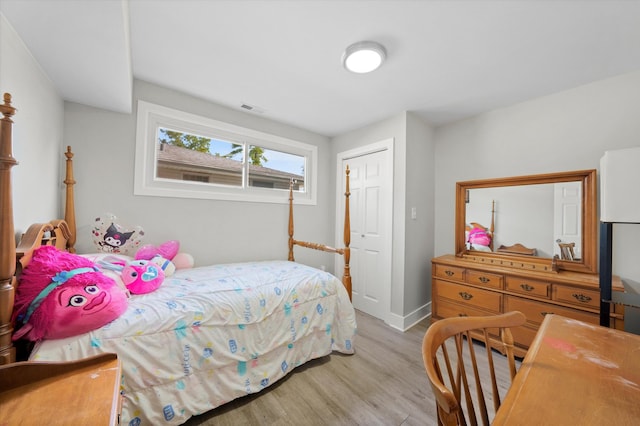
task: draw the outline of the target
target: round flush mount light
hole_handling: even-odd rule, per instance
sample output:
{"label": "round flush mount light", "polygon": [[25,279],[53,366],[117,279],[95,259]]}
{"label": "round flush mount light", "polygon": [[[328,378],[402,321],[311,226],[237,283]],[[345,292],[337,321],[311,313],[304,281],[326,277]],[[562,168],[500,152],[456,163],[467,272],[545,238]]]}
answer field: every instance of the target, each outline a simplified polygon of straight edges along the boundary
{"label": "round flush mount light", "polygon": [[386,57],[386,51],[384,47],[377,42],[369,41],[361,41],[348,46],[342,57],[343,66],[348,70],[355,73],[366,73],[374,71],[381,66]]}

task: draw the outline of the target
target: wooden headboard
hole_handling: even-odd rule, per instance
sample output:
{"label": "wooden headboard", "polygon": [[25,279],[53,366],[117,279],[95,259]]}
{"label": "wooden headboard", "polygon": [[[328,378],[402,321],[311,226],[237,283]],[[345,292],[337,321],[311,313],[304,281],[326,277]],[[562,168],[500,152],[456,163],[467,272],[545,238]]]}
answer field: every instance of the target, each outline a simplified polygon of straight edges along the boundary
{"label": "wooden headboard", "polygon": [[67,159],[65,180],[67,200],[65,206],[65,219],[57,219],[46,223],[32,224],[21,237],[20,244],[16,247],[16,240],[13,214],[11,168],[19,163],[12,156],[12,117],[17,110],[11,105],[11,95],[5,92],[3,102],[0,107],[3,116],[0,122],[0,365],[15,362],[16,352],[11,340],[13,329],[11,319],[14,303],[16,284],[16,277],[19,273],[22,266],[28,262],[34,248],[44,245],[53,245],[60,249],[75,252],[74,246],[76,238],[76,232],[73,189],[74,184],[72,159],[73,155],[69,146],[65,155]]}

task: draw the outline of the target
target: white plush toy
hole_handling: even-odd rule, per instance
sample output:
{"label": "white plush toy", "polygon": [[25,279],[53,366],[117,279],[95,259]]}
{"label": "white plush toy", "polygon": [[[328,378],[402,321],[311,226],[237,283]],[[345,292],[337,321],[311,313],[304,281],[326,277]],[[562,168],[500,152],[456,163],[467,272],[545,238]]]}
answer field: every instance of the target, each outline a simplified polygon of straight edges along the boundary
{"label": "white plush toy", "polygon": [[155,264],[163,270],[165,277],[173,275],[176,269],[175,265],[172,261],[165,258],[160,255],[155,255],[150,261]]}

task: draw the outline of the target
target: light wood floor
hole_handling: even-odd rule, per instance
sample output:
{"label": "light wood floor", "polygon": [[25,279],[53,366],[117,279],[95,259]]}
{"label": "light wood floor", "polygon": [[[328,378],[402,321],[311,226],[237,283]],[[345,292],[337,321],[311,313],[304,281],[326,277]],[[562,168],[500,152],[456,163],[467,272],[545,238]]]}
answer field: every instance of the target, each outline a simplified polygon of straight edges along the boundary
{"label": "light wood floor", "polygon": [[356,354],[351,355],[333,354],[307,363],[297,368],[283,379],[258,394],[246,396],[199,416],[194,417],[185,424],[190,426],[243,425],[426,425],[436,424],[435,403],[424,371],[421,352],[421,343],[429,321],[423,321],[404,333],[388,326],[378,319],[357,311],[358,334],[355,341]]}
{"label": "light wood floor", "polygon": [[246,396],[199,416],[194,417],[187,422],[187,426],[287,425],[321,426],[328,425],[383,425],[387,426],[436,425],[435,401],[423,367],[420,345],[430,321],[424,320],[403,333],[386,325],[380,320],[357,311],[358,334],[355,343],[356,353],[352,355],[333,354],[307,363],[297,368],[283,379],[258,394]]}

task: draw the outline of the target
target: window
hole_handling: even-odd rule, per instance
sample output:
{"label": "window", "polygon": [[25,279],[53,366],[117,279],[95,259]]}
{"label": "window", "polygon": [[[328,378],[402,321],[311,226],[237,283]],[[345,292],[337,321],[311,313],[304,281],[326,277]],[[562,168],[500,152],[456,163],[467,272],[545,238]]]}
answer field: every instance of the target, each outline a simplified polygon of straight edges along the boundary
{"label": "window", "polygon": [[317,147],[296,141],[145,102],[138,101],[134,194],[142,195],[284,203],[288,202],[289,183],[293,180],[296,201],[302,204],[316,204],[315,188],[317,164]]}

